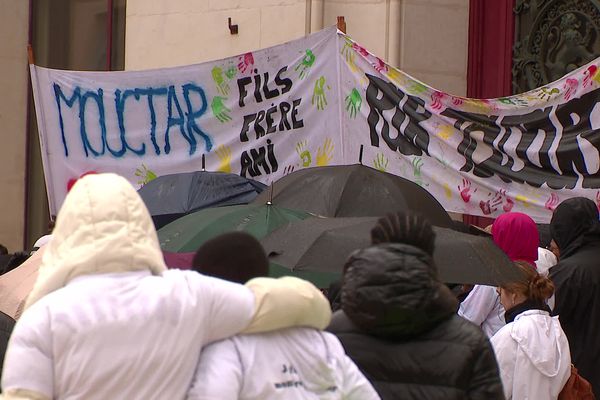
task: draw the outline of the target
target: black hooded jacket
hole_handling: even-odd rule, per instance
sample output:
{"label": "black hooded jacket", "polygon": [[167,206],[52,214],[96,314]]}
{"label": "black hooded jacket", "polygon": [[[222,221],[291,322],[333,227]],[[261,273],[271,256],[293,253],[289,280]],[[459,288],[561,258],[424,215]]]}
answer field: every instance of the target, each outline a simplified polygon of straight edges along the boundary
{"label": "black hooded jacket", "polygon": [[596,396],[600,396],[600,222],[598,222],[598,212],[595,202],[585,198],[574,198],[562,202],[556,209],[553,215],[550,228],[552,236],[560,249],[560,261],[550,271],[550,276],[556,287],[554,314],[558,315],[569,342],[572,360],[581,375],[591,383]]}
{"label": "black hooded jacket", "polygon": [[359,251],[353,255],[349,261],[342,288],[342,310],[335,313],[329,330],[337,335],[349,355],[373,385],[383,399],[425,399],[429,400],[478,399],[503,399],[503,391],[493,350],[488,340],[478,327],[456,315],[457,301],[446,287],[437,280],[437,272],[429,255],[416,247],[402,244],[384,244]]}

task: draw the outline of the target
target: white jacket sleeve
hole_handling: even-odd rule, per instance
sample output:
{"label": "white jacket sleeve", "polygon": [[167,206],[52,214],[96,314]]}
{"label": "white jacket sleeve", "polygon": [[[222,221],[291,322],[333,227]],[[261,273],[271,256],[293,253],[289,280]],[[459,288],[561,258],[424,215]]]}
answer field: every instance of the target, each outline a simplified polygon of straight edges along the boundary
{"label": "white jacket sleeve", "polygon": [[5,356],[2,379],[3,398],[8,399],[52,399],[54,391],[54,377],[52,353],[52,332],[47,310],[43,305],[38,303],[25,312],[16,324],[11,336]]}
{"label": "white jacket sleeve", "polygon": [[496,302],[497,294],[494,287],[481,285],[476,285],[472,290],[464,301],[460,305],[458,313],[457,314],[479,326],[481,326],[493,310]]}
{"label": "white jacket sleeve", "polygon": [[223,341],[217,342],[205,347],[202,351],[192,384],[187,397],[188,400],[211,400],[215,399],[226,400],[237,400],[240,394],[241,390],[243,375],[241,363],[233,340],[229,339]]}
{"label": "white jacket sleeve", "polygon": [[511,326],[507,325],[499,331],[490,339],[498,364],[501,379],[504,391],[505,397],[508,400],[512,399],[513,388],[516,363],[517,345],[516,341],[511,336]]}

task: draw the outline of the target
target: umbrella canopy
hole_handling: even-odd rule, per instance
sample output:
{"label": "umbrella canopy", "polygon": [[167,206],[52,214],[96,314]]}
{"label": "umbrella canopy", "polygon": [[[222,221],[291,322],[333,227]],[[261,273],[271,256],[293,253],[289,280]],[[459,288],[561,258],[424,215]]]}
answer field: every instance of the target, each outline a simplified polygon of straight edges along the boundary
{"label": "umbrella canopy", "polygon": [[138,191],[152,216],[157,229],[184,215],[197,210],[210,207],[245,204],[255,199],[258,194],[264,190],[266,186],[262,183],[233,174],[220,172],[196,171],[197,172],[182,173],[160,176],[146,184]]}
{"label": "umbrella canopy", "polygon": [[[320,277],[331,281],[340,276],[346,260],[353,251],[370,245],[370,232],[378,218],[366,217],[364,218],[318,218],[287,224],[273,232],[261,241],[272,263],[292,271],[296,276],[300,271],[324,274]],[[519,271],[505,254],[488,238],[459,232],[444,228],[434,227],[436,234],[434,260],[438,268],[440,280],[446,283],[480,284],[495,285],[520,279]]]}
{"label": "umbrella canopy", "polygon": [[285,176],[273,184],[272,189],[266,190],[254,200],[254,204],[263,204],[272,197],[272,203],[279,206],[306,211],[326,217],[360,217],[379,216],[403,210],[410,210],[420,213],[434,225],[446,227],[452,227],[451,219],[439,202],[428,192],[417,184],[404,178],[361,165],[348,165],[344,166],[331,166],[310,168],[299,170]]}
{"label": "umbrella canopy", "polygon": [[313,216],[307,212],[287,209],[270,205],[239,205],[204,209],[182,217],[158,230],[158,235],[162,251],[178,253],[194,252],[206,241],[226,232],[237,231],[244,231],[259,239],[265,236],[277,228],[289,222],[302,220]]}

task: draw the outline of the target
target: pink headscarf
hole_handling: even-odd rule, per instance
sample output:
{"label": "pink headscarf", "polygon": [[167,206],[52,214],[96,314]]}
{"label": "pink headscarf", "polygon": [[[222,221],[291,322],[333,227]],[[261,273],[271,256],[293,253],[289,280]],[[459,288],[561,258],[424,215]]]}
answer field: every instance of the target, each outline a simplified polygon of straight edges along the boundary
{"label": "pink headscarf", "polygon": [[512,261],[524,261],[536,267],[536,261],[538,257],[539,235],[535,222],[528,215],[517,212],[509,212],[498,217],[493,224],[492,229],[492,237],[495,244],[503,250]]}

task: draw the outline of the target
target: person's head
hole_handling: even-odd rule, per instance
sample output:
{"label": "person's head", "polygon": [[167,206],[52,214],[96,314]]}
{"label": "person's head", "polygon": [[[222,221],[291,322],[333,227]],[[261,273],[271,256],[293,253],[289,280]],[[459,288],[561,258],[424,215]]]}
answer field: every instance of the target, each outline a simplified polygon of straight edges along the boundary
{"label": "person's head", "polygon": [[512,261],[524,261],[534,266],[538,256],[539,238],[539,234],[535,222],[526,214],[515,212],[510,212],[501,215],[494,221],[491,232],[493,241],[499,248],[503,250]]}
{"label": "person's head", "polygon": [[0,255],[7,255],[8,253],[8,249],[4,245],[0,244]]}
{"label": "person's head", "polygon": [[230,232],[216,237],[204,243],[197,251],[193,260],[193,269],[205,275],[211,276],[230,281],[244,284],[249,280],[258,277],[268,276],[269,268],[269,263],[264,250],[260,242],[252,236],[243,232]]}
{"label": "person's head", "polygon": [[371,231],[371,244],[390,243],[402,243],[416,246],[430,255],[433,254],[435,238],[435,234],[430,223],[424,218],[418,214],[414,213],[397,212],[386,216],[379,219],[374,227]]}
{"label": "person's head", "polygon": [[500,301],[504,308],[508,310],[517,305],[527,301],[531,301],[540,304],[544,304],[548,298],[550,298],[554,292],[554,286],[551,280],[539,274],[528,262],[518,261],[514,263],[520,271],[523,278],[522,280],[508,283],[501,285],[498,289],[500,297]]}
{"label": "person's head", "polygon": [[583,242],[583,238],[585,234],[598,225],[599,212],[597,206],[592,200],[581,197],[576,197],[561,202],[556,208],[553,213],[550,224],[550,233],[560,252],[560,256],[564,258],[573,253]]}
{"label": "person's head", "polygon": [[155,228],[147,208],[134,187],[123,177],[110,173],[87,175],[78,180],[67,195],[58,214],[52,240],[46,244],[36,283],[28,298],[26,308],[45,295],[66,285],[70,280],[83,275],[144,271],[159,275],[166,269]]}
{"label": "person's head", "polygon": [[447,287],[439,281],[438,272],[432,257],[434,247],[435,233],[429,223],[423,217],[398,213],[379,220],[372,232],[373,246],[354,252],[345,263],[341,295],[341,308],[351,321],[365,332],[380,337],[408,338],[416,336],[432,328],[456,312],[457,300]]}

